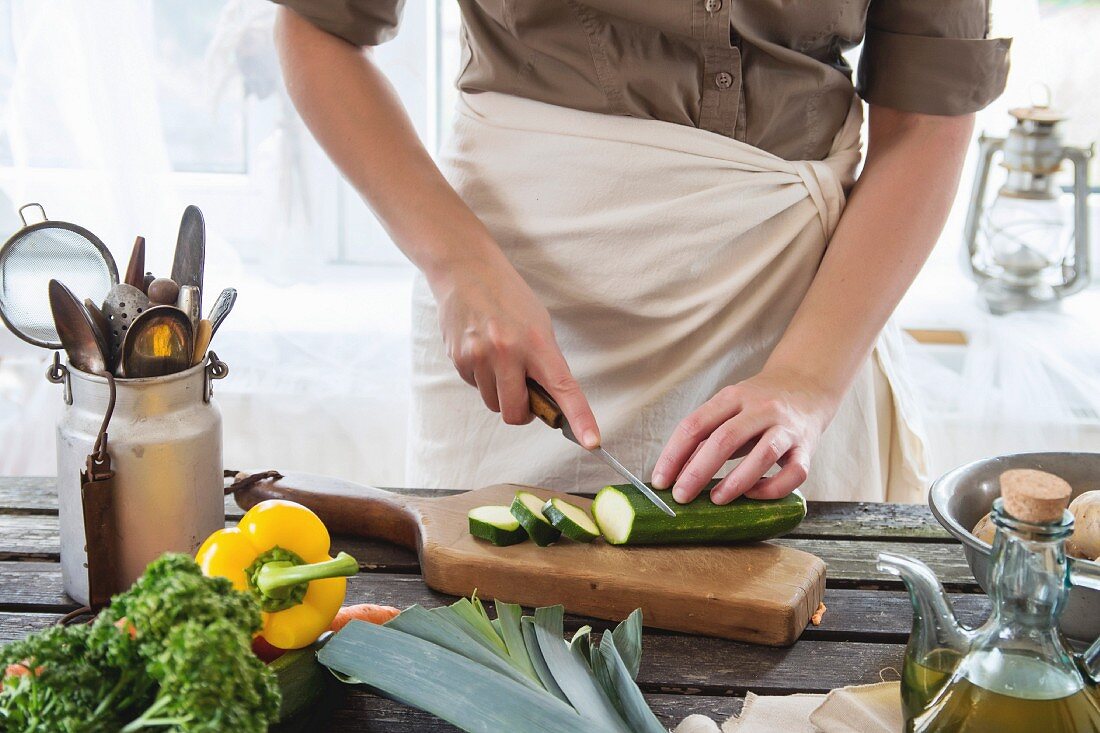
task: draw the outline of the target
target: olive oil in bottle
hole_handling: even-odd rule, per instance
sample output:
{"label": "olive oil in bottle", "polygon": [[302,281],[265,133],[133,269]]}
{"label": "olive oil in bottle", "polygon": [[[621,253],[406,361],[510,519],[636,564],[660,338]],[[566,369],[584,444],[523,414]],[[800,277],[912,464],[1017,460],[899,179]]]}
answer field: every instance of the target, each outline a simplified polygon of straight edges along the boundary
{"label": "olive oil in bottle", "polygon": [[[1046,663],[1029,655],[995,654],[968,657],[963,669],[932,701],[928,708],[911,719],[909,730],[915,733],[977,733],[987,731],[1002,733],[1035,733],[1045,731],[1071,731],[1085,733],[1100,731],[1100,703],[1095,686],[1081,684],[1080,679],[1063,674]],[[993,679],[982,680],[983,672],[992,668],[999,670]],[[978,681],[993,685],[995,689],[982,686]]]}
{"label": "olive oil in bottle", "polygon": [[[1071,569],[1063,545],[1073,531],[1073,515],[1065,509],[1073,488],[1059,477],[1033,469],[1010,469],[999,476],[1001,496],[994,501],[991,517],[996,528],[987,585],[992,608],[988,621],[974,630],[958,623],[945,591],[929,568],[919,561],[886,553],[879,554],[879,569],[902,577],[909,591],[914,621],[902,674],[901,695],[907,733],[1100,733],[1100,642],[1078,656],[1068,649],[1057,625],[1071,584]],[[1078,566],[1072,573],[1100,581],[1100,571]]]}
{"label": "olive oil in bottle", "polygon": [[947,648],[938,648],[933,650],[918,661],[914,660],[911,655],[906,654],[901,681],[901,694],[904,712],[907,720],[913,719],[928,707],[944,685],[950,678],[961,658],[960,652]]}

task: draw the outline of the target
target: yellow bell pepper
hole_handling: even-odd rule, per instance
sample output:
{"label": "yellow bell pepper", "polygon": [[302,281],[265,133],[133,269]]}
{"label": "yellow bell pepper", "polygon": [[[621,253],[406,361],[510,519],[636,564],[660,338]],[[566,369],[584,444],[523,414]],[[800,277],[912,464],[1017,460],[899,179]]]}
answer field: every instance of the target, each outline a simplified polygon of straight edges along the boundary
{"label": "yellow bell pepper", "polygon": [[310,645],[328,628],[343,603],[346,592],[346,577],[358,573],[358,565],[354,558],[342,551],[335,559],[329,555],[330,537],[326,527],[312,511],[297,503],[284,500],[266,500],[252,507],[235,527],[217,531],[208,537],[196,554],[196,560],[206,575],[228,578],[238,590],[251,593],[260,601],[264,626],[258,635],[270,644],[281,649],[296,649]]}

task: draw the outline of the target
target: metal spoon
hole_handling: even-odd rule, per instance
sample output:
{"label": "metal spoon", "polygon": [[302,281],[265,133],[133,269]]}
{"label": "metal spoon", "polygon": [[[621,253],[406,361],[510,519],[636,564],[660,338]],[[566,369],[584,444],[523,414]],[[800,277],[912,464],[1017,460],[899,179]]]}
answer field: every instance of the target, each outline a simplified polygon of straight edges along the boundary
{"label": "metal spoon", "polygon": [[106,317],[100,309],[90,298],[86,298],[83,303],[84,306],[90,316],[100,343],[104,345],[106,351],[104,355],[108,371],[113,371],[116,354],[114,354],[111,348],[111,339],[109,338],[110,328],[108,323]]}
{"label": "metal spoon", "polygon": [[101,309],[108,323],[106,335],[111,362],[116,365],[122,361],[120,357],[122,343],[131,324],[141,313],[149,309],[151,305],[147,296],[139,289],[124,283],[114,284],[108,294]]}
{"label": "metal spoon", "polygon": [[65,285],[56,280],[50,280],[48,287],[50,305],[58,335],[72,365],[79,370],[90,373],[98,373],[106,370],[106,348],[98,334],[91,316],[82,304]]}
{"label": "metal spoon", "polygon": [[232,309],[237,298],[237,290],[234,288],[225,288],[219,295],[211,309],[207,317],[211,324],[211,338],[228,315]]}
{"label": "metal spoon", "polygon": [[194,348],[194,335],[190,320],[183,312],[173,306],[159,305],[147,309],[131,323],[122,344],[120,363],[123,374],[128,378],[139,378],[161,376],[183,371],[190,366]]}

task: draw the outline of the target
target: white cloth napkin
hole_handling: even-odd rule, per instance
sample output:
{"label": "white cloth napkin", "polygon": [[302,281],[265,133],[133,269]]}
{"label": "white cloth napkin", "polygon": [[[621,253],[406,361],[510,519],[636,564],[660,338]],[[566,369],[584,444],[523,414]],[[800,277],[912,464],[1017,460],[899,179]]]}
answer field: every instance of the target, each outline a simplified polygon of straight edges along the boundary
{"label": "white cloth napkin", "polygon": [[825,695],[815,694],[800,694],[785,696],[759,696],[749,692],[740,715],[725,721],[720,728],[717,723],[703,715],[691,715],[677,726],[673,733],[773,733],[778,730],[787,733],[902,733],[904,723],[900,703],[899,682],[883,682],[878,684],[840,688]]}

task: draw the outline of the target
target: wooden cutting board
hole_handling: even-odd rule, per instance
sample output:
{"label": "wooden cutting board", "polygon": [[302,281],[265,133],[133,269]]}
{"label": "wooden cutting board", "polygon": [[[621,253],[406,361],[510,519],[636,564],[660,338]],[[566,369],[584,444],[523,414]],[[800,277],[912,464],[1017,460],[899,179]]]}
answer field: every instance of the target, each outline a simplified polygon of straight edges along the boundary
{"label": "wooden cutting board", "polygon": [[824,597],[825,563],[809,553],[764,542],[729,546],[617,547],[598,541],[589,545],[564,540],[543,549],[530,542],[499,548],[468,535],[467,510],[485,504],[509,504],[520,487],[546,498],[559,495],[587,509],[592,499],[508,483],[438,498],[409,497],[333,478],[307,474],[289,474],[277,481],[265,480],[237,492],[237,501],[245,509],[267,498],[289,499],[308,506],[320,516],[332,533],[382,539],[417,550],[425,583],[435,590],[457,596],[468,595],[476,589],[479,596],[533,607],[560,604],[572,613],[617,621],[640,607],[647,626],[778,646],[793,644]]}

